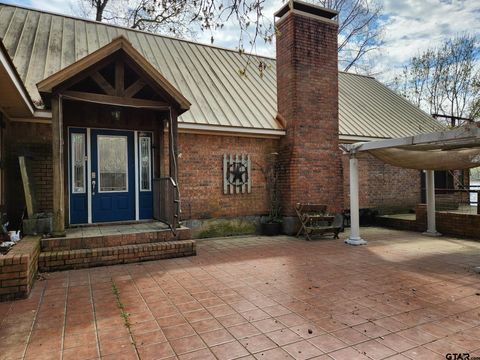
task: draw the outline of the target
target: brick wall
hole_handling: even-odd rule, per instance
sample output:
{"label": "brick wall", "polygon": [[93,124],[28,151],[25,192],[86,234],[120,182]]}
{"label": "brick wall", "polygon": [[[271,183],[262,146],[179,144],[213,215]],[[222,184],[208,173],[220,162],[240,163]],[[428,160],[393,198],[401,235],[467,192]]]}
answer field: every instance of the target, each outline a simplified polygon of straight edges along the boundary
{"label": "brick wall", "polygon": [[[261,215],[268,212],[268,204],[265,180],[261,168],[265,169],[267,163],[277,149],[278,140],[269,139],[190,134],[183,133],[179,135],[179,180],[182,203],[182,219],[201,219],[221,217],[232,217],[252,215]],[[252,186],[251,193],[235,194],[223,194],[223,156],[225,154],[246,154],[250,155],[252,166],[252,172],[251,176]]]}
{"label": "brick wall", "polygon": [[52,185],[52,156],[51,133],[51,126],[47,124],[40,124],[11,122],[7,128],[6,183],[6,188],[7,210],[11,224],[15,227],[19,224],[22,212],[25,207],[24,195],[19,166],[18,156],[25,156],[29,164],[33,181],[32,183],[36,198],[37,206],[39,212],[52,210]]}
{"label": "brick wall", "polygon": [[[437,231],[443,234],[469,238],[480,239],[480,235],[479,231],[480,227],[480,215],[472,214],[455,213],[444,211],[436,211],[436,223]],[[427,229],[427,209],[426,204],[419,204],[416,208],[416,221],[419,227],[423,229]]]}
{"label": "brick wall", "polygon": [[38,267],[38,260],[40,252],[40,238],[36,236],[28,236],[24,238],[5,255],[0,257],[0,301],[10,300],[22,298],[26,298],[33,286]]}
{"label": "brick wall", "polygon": [[[414,209],[417,204],[421,201],[421,180],[420,171],[395,167],[387,164],[379,160],[368,154],[363,154],[358,158],[359,166],[359,200],[361,208],[374,208],[385,214]],[[347,156],[343,156],[343,168],[345,203],[345,207],[349,208],[349,160]]]}
{"label": "brick wall", "polygon": [[283,195],[283,211],[286,216],[293,215],[295,202],[309,202],[326,204],[330,211],[341,211],[343,207],[343,193],[341,155],[338,145],[338,92],[337,25],[314,17],[289,12],[277,21],[278,35],[276,40],[277,58],[277,95],[278,111],[287,121],[286,136],[282,139],[280,151],[284,176],[280,179]]}

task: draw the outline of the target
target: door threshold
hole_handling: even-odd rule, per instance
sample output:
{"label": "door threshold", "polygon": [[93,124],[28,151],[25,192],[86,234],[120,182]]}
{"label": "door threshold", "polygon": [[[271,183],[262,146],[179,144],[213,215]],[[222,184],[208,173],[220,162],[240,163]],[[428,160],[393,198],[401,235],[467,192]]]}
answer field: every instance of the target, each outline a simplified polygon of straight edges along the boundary
{"label": "door threshold", "polygon": [[102,222],[86,224],[77,224],[69,225],[68,228],[80,228],[87,227],[102,226],[123,225],[130,225],[146,223],[160,222],[160,221],[152,219],[148,219],[144,220],[134,220],[122,221],[106,222]]}

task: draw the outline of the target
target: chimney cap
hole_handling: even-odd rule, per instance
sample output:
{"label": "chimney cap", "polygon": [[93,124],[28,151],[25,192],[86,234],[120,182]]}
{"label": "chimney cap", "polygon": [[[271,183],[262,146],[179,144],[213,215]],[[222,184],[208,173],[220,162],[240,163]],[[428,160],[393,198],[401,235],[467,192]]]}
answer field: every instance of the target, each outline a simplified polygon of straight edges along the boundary
{"label": "chimney cap", "polygon": [[297,0],[289,0],[283,7],[274,14],[274,16],[279,18],[283,16],[291,10],[295,10],[324,18],[331,20],[338,15],[338,11],[320,6]]}

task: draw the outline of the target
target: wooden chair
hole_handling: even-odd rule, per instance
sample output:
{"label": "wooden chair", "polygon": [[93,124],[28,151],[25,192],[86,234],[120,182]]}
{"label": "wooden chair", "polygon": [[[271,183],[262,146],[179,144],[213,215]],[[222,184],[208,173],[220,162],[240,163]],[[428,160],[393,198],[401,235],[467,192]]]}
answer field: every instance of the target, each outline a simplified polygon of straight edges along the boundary
{"label": "wooden chair", "polygon": [[311,236],[315,234],[322,234],[320,235],[331,233],[334,235],[334,239],[338,239],[338,233],[343,229],[343,215],[339,214],[333,216],[327,214],[327,206],[322,204],[305,204],[297,203],[295,210],[300,221],[301,226],[296,236],[303,234],[307,240],[311,240]]}

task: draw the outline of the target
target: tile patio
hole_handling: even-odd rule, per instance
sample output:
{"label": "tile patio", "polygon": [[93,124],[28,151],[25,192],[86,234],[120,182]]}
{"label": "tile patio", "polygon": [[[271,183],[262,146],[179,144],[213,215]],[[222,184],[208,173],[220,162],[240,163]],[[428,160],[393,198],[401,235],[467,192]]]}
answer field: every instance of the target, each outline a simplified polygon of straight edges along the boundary
{"label": "tile patio", "polygon": [[[348,247],[340,240],[322,240],[309,242],[283,236],[274,238],[246,237],[197,241],[197,257],[185,258],[44,274],[27,300],[0,304],[0,359],[216,359],[413,359],[444,359],[447,352],[469,352],[471,356],[480,356],[480,275],[472,273],[472,267],[480,264],[480,243],[450,238],[430,238],[414,233],[375,228],[363,229],[363,236],[370,241],[366,247]],[[126,327],[116,300],[123,306],[130,327]],[[118,300],[113,290],[118,289]]]}

